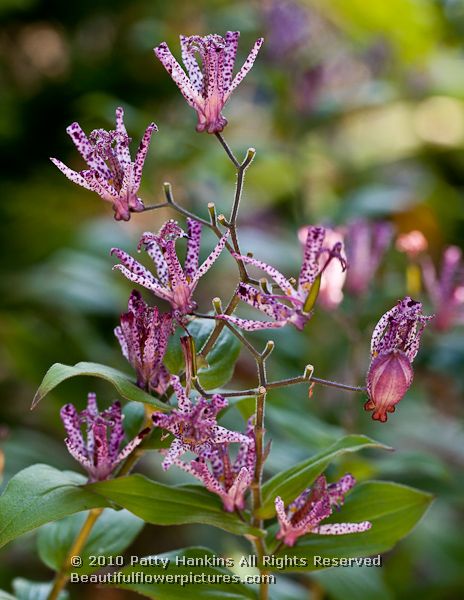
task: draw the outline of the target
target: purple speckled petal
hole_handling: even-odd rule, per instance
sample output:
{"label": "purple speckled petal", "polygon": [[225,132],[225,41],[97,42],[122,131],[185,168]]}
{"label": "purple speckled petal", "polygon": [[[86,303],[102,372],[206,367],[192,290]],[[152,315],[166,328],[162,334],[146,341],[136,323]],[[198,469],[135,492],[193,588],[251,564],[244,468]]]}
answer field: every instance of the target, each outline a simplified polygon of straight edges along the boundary
{"label": "purple speckled petal", "polygon": [[266,272],[279,286],[283,290],[286,295],[291,296],[295,294],[295,291],[293,287],[286,277],[279,271],[275,268],[263,262],[247,256],[233,255],[237,258],[241,259],[244,263],[252,265]]}
{"label": "purple speckled petal", "polygon": [[208,271],[217,259],[221,253],[226,243],[229,236],[229,232],[228,230],[220,240],[212,252],[208,257],[202,264],[197,271],[191,285],[193,289],[198,282],[201,277]]}
{"label": "purple speckled petal", "polygon": [[186,257],[184,265],[185,274],[188,280],[192,281],[198,269],[202,227],[200,223],[194,219],[188,218],[187,221],[187,233],[188,237]]}
{"label": "purple speckled petal", "polygon": [[121,134],[120,138],[116,138],[115,150],[117,159],[123,171],[131,164],[131,159],[129,147],[128,143],[122,143],[121,139],[125,140],[129,139],[126,128],[124,124],[124,111],[122,107],[118,107],[115,114],[116,118],[116,131]]}
{"label": "purple speckled petal", "polygon": [[110,170],[102,158],[95,153],[93,145],[90,142],[87,136],[78,123],[74,121],[66,130],[74,143],[77,149],[84,159],[90,168],[95,170],[104,178],[108,180],[112,178],[112,175]]}
{"label": "purple speckled petal", "polygon": [[223,314],[216,318],[225,320],[241,329],[248,331],[256,331],[260,330],[269,329],[281,328],[287,325],[287,321],[259,321],[244,319],[238,317]]}
{"label": "purple speckled petal", "polygon": [[308,227],[306,241],[304,249],[304,256],[298,282],[300,286],[307,284],[313,284],[319,272],[319,257],[325,237],[325,229],[322,227],[313,227]]}
{"label": "purple speckled petal", "polygon": [[180,35],[180,42],[183,62],[189,75],[190,81],[194,89],[200,94],[203,92],[203,75],[197,61],[193,50],[190,46],[190,37]]}
{"label": "purple speckled petal", "polygon": [[151,137],[153,133],[157,131],[157,127],[155,123],[151,123],[147,128],[143,136],[138,149],[134,162],[134,179],[137,191],[140,185],[143,167],[150,143]]}
{"label": "purple speckled petal", "polygon": [[93,188],[87,180],[86,178],[81,175],[82,174],[71,169],[59,160],[55,158],[49,158],[52,162],[66,177],[74,183],[89,190],[93,191]]}
{"label": "purple speckled petal", "polygon": [[243,65],[236,75],[228,89],[225,95],[225,101],[227,101],[232,93],[241,82],[251,69],[253,65],[264,40],[263,38],[259,38],[254,45]]}
{"label": "purple speckled petal", "polygon": [[321,535],[345,535],[347,534],[364,532],[370,529],[373,525],[368,521],[365,521],[357,523],[338,523],[322,525],[315,527],[312,532]]}
{"label": "purple speckled petal", "polygon": [[193,85],[178,62],[174,57],[165,42],[164,42],[154,49],[154,53],[161,62],[176,84],[189,105],[195,108],[195,106],[202,103],[202,99],[198,92]]}
{"label": "purple speckled petal", "polygon": [[226,94],[230,86],[232,80],[238,45],[240,35],[240,31],[227,31],[225,38],[224,63],[223,64],[223,94]]}

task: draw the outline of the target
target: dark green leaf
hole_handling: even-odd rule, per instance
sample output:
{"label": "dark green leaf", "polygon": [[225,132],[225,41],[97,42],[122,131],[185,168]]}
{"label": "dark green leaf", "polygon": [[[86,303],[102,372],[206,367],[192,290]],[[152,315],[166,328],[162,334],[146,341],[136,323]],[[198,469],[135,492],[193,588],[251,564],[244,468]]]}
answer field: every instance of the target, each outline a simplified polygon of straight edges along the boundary
{"label": "dark green leaf", "polygon": [[56,387],[64,381],[70,378],[78,376],[88,376],[97,377],[105,380],[112,384],[121,396],[127,400],[142,402],[154,406],[159,410],[166,411],[169,409],[166,405],[137,387],[128,375],[110,367],[96,363],[80,362],[73,366],[64,365],[59,363],[52,365],[45,375],[43,380],[35,395],[32,406],[33,408],[49,393]]}
{"label": "dark green leaf", "polygon": [[60,471],[47,465],[37,464],[22,470],[11,479],[0,499],[0,547],[23,534],[49,522],[57,520],[74,513],[97,507],[109,506],[107,502],[101,497],[82,487],[86,480],[85,476],[69,471]]}
{"label": "dark green leaf", "polygon": [[[240,582],[230,583],[221,582],[215,583],[198,583],[188,586],[177,584],[156,582],[154,583],[142,583],[120,584],[116,587],[132,590],[154,600],[185,600],[187,594],[191,598],[200,598],[206,600],[245,600],[250,599],[255,600],[257,596],[252,588]],[[146,566],[136,565],[125,567],[121,572],[127,575],[134,572],[142,572],[146,576],[163,576],[176,575],[188,578],[192,572],[196,575],[213,575],[226,578],[230,581],[233,581],[234,574],[226,568],[218,566],[197,566],[176,564],[176,559],[181,561],[185,559],[198,560],[213,560],[215,555],[211,550],[204,548],[188,548],[162,554],[155,558],[169,559],[168,568],[164,569],[160,566]]]}
{"label": "dark green leaf", "polygon": [[135,475],[91,484],[86,488],[99,494],[132,512],[149,523],[160,525],[178,525],[188,523],[201,523],[215,526],[240,535],[247,534],[260,535],[260,531],[252,528],[241,520],[236,514],[224,512],[220,499],[199,486],[183,486],[173,487],[153,481],[141,475]]}
{"label": "dark green leaf", "polygon": [[271,518],[275,513],[274,501],[276,496],[280,496],[286,504],[293,500],[320,475],[333,460],[344,453],[356,452],[366,448],[375,448],[392,449],[363,435],[349,435],[312,457],[280,473],[273,477],[263,485],[263,504],[259,514],[262,518]]}
{"label": "dark green leaf", "polygon": [[[121,554],[134,540],[144,526],[144,522],[126,510],[117,511],[108,508],[104,510],[96,522],[83,549],[79,553],[83,565],[77,571],[82,574],[90,573],[99,569],[103,565],[91,566],[89,559],[90,554],[105,557],[113,557]],[[47,566],[56,571],[63,565],[71,547],[89,513],[79,513],[67,517],[59,521],[48,524],[41,528],[37,537],[38,552],[41,559]]]}
{"label": "dark green leaf", "polygon": [[396,543],[407,535],[419,521],[434,498],[429,494],[410,487],[389,482],[372,481],[359,483],[347,497],[343,508],[324,522],[357,522],[367,520],[372,523],[372,529],[362,533],[334,536],[310,534],[302,539],[292,548],[283,548],[276,556],[290,555],[300,558],[306,558],[308,566],[290,567],[288,571],[313,570],[327,567],[317,563],[316,557],[328,558],[371,557],[390,550]]}
{"label": "dark green leaf", "polygon": [[383,579],[382,568],[362,567],[334,568],[314,573],[310,576],[318,581],[333,600],[369,600],[393,600],[393,595],[386,585]]}

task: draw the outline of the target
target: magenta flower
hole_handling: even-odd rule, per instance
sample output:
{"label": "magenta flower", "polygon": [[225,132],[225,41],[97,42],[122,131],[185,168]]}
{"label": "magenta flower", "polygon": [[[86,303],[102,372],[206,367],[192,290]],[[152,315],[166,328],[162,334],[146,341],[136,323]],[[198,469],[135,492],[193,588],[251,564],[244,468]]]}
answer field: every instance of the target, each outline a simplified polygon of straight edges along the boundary
{"label": "magenta flower", "polygon": [[[200,132],[217,133],[223,130],[227,122],[221,111],[235,89],[251,69],[261,46],[263,42],[262,38],[258,39],[243,65],[234,78],[232,79],[240,32],[227,31],[225,38],[218,35],[180,37],[182,57],[188,76],[173,55],[165,41],[154,49],[155,54],[171,76],[189,105],[197,111],[198,121],[196,129]],[[200,56],[197,62],[196,52]]]}
{"label": "magenta flower", "polygon": [[379,267],[381,261],[391,242],[393,235],[393,226],[387,222],[371,223],[362,219],[350,222],[345,233],[345,248],[349,266],[347,273],[346,286],[347,290],[356,296],[361,296],[367,293],[369,287]]}
{"label": "magenta flower", "polygon": [[133,290],[130,296],[128,304],[128,312],[121,315],[120,326],[116,327],[114,332],[120,344],[123,355],[134,368],[137,375],[137,385],[150,393],[154,391],[160,395],[164,393],[169,385],[170,376],[168,370],[163,364],[163,360],[167,347],[169,338],[173,328],[172,315],[168,313],[161,314],[157,307],[149,307],[144,301],[138,291]]}
{"label": "magenta flower", "polygon": [[446,331],[455,325],[464,323],[464,266],[462,262],[462,250],[456,246],[449,246],[444,251],[440,273],[438,273],[429,257],[423,257],[421,262],[424,282],[430,300],[436,312],[436,318],[434,322],[435,328],[440,331]]}
{"label": "magenta flower", "polygon": [[338,482],[328,485],[325,476],[321,475],[315,482],[313,486],[308,488],[301,493],[293,503],[292,502],[286,510],[283,501],[280,497],[276,497],[275,504],[280,529],[276,536],[288,546],[293,546],[300,537],[310,533],[325,535],[341,535],[367,531],[371,528],[371,524],[368,520],[356,523],[337,523],[320,525],[320,522],[332,515],[334,506],[338,508],[344,503],[344,495],[356,484],[355,480],[350,474],[346,474]]}
{"label": "magenta flower", "polygon": [[[245,495],[252,482],[255,468],[256,454],[252,419],[249,419],[246,435],[248,439],[246,443],[242,442],[235,460],[231,460],[229,453],[229,447],[227,443],[219,444],[187,464],[178,458],[174,459],[174,464],[200,480],[209,491],[218,495],[221,499],[226,511],[231,512],[244,509],[245,505]],[[207,459],[211,464],[211,470],[207,465]]]}
{"label": "magenta flower", "polygon": [[77,122],[72,123],[66,130],[90,169],[78,172],[74,171],[55,158],[51,158],[52,162],[73,182],[85,188],[95,192],[104,200],[112,204],[116,220],[129,221],[131,212],[139,212],[144,210],[143,202],[138,196],[144,162],[146,157],[152,133],[158,129],[153,122],[147,127],[133,162],[130,155],[129,144],[131,140],[128,136],[123,120],[124,111],[120,106],[116,111],[116,130],[110,131],[99,129],[92,131],[88,138]]}
{"label": "magenta flower", "polygon": [[364,405],[365,410],[374,411],[371,417],[384,423],[387,419],[387,413],[394,412],[396,404],[402,399],[412,382],[413,376],[412,363],[419,350],[420,340],[425,326],[432,317],[422,315],[422,304],[407,296],[394,307],[382,316],[374,329],[371,342],[371,362],[367,376],[367,390],[369,399]]}
{"label": "magenta flower", "polygon": [[[89,482],[101,481],[109,478],[118,464],[128,457],[131,452],[140,444],[144,436],[148,433],[150,429],[145,429],[140,433],[120,451],[119,449],[124,436],[122,421],[121,405],[117,400],[109,408],[100,413],[97,405],[95,393],[88,393],[87,408],[79,413],[71,403],[62,407],[60,414],[68,437],[64,440],[68,450],[75,460],[79,462],[89,474]],[[84,439],[81,428],[84,423],[86,427],[86,442]]]}
{"label": "magenta flower", "polygon": [[163,469],[167,470],[180,456],[189,451],[201,456],[209,456],[216,445],[232,443],[233,442],[244,443],[250,443],[250,438],[246,435],[231,431],[217,424],[217,414],[228,405],[227,399],[216,393],[210,401],[200,396],[194,404],[188,397],[177,376],[172,376],[171,382],[178,399],[178,407],[168,414],[160,413],[154,413],[152,417],[154,425],[173,434],[175,438],[162,463]]}
{"label": "magenta flower", "polygon": [[[306,242],[304,249],[304,257],[296,287],[281,273],[273,267],[265,263],[246,256],[239,257],[243,262],[254,265],[267,273],[282,290],[281,294],[268,293],[257,289],[248,283],[240,283],[237,292],[238,296],[244,301],[271,317],[273,321],[258,321],[243,319],[234,316],[222,315],[218,317],[247,330],[253,330],[284,327],[289,322],[301,331],[312,315],[312,311],[318,294],[322,274],[334,258],[339,260],[344,270],[348,266],[341,254],[341,243],[337,242],[332,248],[323,246],[326,230],[322,227],[311,226],[307,228]],[[284,304],[282,300],[286,301],[290,304]]]}
{"label": "magenta flower", "polygon": [[[139,252],[142,245],[155,263],[158,278],[156,277],[135,259],[121,249],[114,248],[110,251],[122,262],[113,268],[119,270],[131,281],[137,283],[153,292],[156,296],[169,302],[173,310],[173,316],[178,320],[183,321],[183,317],[193,311],[197,306],[192,296],[195,289],[200,279],[211,267],[219,256],[226,243],[229,232],[224,235],[208,258],[199,267],[199,259],[201,232],[201,225],[193,219],[187,219],[188,226],[186,234],[175,221],[170,220],[165,223],[157,234],[147,232],[143,234],[139,244]],[[182,237],[188,238],[185,262],[183,269],[176,254],[176,241]]]}

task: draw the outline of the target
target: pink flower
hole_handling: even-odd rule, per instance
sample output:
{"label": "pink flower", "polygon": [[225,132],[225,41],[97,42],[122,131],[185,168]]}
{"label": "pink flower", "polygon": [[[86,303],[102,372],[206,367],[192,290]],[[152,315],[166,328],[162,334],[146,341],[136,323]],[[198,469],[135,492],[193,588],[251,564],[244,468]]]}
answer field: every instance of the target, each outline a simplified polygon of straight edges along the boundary
{"label": "pink flower", "polygon": [[[62,421],[68,436],[65,440],[69,453],[88,471],[90,482],[108,479],[118,464],[128,457],[131,452],[140,444],[143,438],[150,430],[146,428],[120,451],[119,449],[124,436],[122,421],[121,404],[115,401],[108,409],[100,413],[97,405],[95,393],[89,393],[87,407],[84,411],[78,413],[75,407],[71,404],[63,406],[60,413]],[[86,427],[86,442],[84,439],[81,428],[84,423]]]}
{"label": "pink flower", "polygon": [[74,171],[55,158],[51,158],[52,162],[73,182],[87,189],[94,191],[104,200],[112,204],[116,220],[130,220],[130,212],[139,212],[144,210],[143,201],[137,196],[141,181],[142,172],[152,133],[158,129],[153,122],[147,128],[138,149],[135,160],[131,159],[129,148],[130,141],[123,120],[124,110],[120,107],[116,109],[116,131],[107,131],[100,129],[94,130],[88,138],[77,122],[72,123],[66,130],[90,169],[78,172]]}
{"label": "pink flower", "polygon": [[128,312],[121,315],[120,326],[116,327],[114,332],[120,344],[123,355],[134,368],[137,375],[137,385],[149,392],[154,391],[160,395],[164,393],[169,385],[170,377],[169,372],[163,364],[163,360],[171,333],[173,328],[172,315],[168,313],[161,314],[157,307],[149,307],[144,301],[138,291],[133,290],[130,296],[128,304]]}
{"label": "pink flower", "polygon": [[383,422],[387,421],[387,413],[394,412],[395,406],[404,396],[412,382],[413,376],[412,363],[418,352],[422,333],[431,316],[423,316],[422,311],[422,304],[407,296],[393,308],[383,315],[374,329],[371,342],[371,362],[367,376],[367,388],[369,399],[365,404],[364,409],[373,412],[372,418]]}
{"label": "pink flower", "polygon": [[290,323],[301,331],[312,315],[313,308],[317,299],[322,275],[334,258],[341,262],[342,269],[346,269],[346,262],[341,254],[341,243],[337,242],[331,247],[324,246],[324,241],[326,230],[322,227],[311,226],[307,228],[306,241],[304,248],[304,255],[297,284],[295,285],[276,269],[265,263],[246,256],[239,257],[243,262],[254,265],[267,273],[281,289],[283,293],[275,294],[259,290],[247,283],[239,283],[237,294],[241,299],[273,319],[272,321],[257,321],[239,318],[234,316],[222,315],[218,317],[249,331],[282,327]]}
{"label": "pink flower", "polygon": [[[247,442],[242,442],[234,462],[230,457],[228,443],[219,444],[189,463],[184,462],[178,458],[173,460],[174,464],[200,480],[209,491],[218,495],[222,499],[225,511],[232,512],[236,509],[241,510],[245,508],[245,495],[251,484],[255,468],[256,454],[252,418],[248,423],[246,434],[248,438]],[[208,460],[211,465],[211,470],[207,464]]]}
{"label": "pink flower", "polygon": [[[184,316],[192,312],[197,306],[193,299],[193,293],[200,279],[211,267],[219,256],[226,243],[229,232],[224,235],[208,258],[199,267],[199,258],[201,234],[201,225],[193,219],[187,219],[188,228],[186,234],[175,221],[169,220],[163,225],[158,234],[147,232],[143,234],[139,244],[139,252],[142,245],[154,262],[158,277],[156,277],[147,269],[130,255],[118,248],[112,248],[111,253],[119,259],[122,264],[115,265],[114,269],[121,271],[127,279],[142,286],[151,291],[158,297],[169,302],[173,310],[173,315],[178,321],[183,321]],[[188,238],[186,256],[183,269],[180,263],[176,251],[176,240],[184,237]]]}
{"label": "pink flower", "polygon": [[399,235],[396,242],[396,246],[397,250],[406,254],[411,258],[414,258],[426,250],[427,250],[428,244],[426,239],[422,232],[417,230],[413,230],[413,231]]}
{"label": "pink flower", "polygon": [[275,500],[275,505],[280,528],[276,536],[288,546],[293,546],[300,537],[310,533],[325,535],[341,535],[366,531],[371,528],[371,523],[367,521],[355,523],[337,523],[320,525],[320,523],[331,515],[334,507],[340,507],[344,502],[344,496],[355,484],[355,480],[350,474],[346,474],[338,482],[328,485],[325,477],[321,475],[315,482],[313,486],[306,489],[286,509],[283,500],[277,496]]}
{"label": "pink flower", "polygon": [[214,395],[211,401],[201,397],[194,404],[188,397],[177,376],[172,376],[171,382],[178,399],[178,407],[168,414],[160,413],[153,413],[152,418],[155,426],[168,431],[173,434],[175,438],[170,448],[165,454],[163,467],[166,471],[180,456],[189,451],[193,452],[199,456],[208,456],[218,445],[235,442],[249,444],[250,438],[240,433],[231,431],[217,424],[217,414],[227,406],[227,399],[218,394]]}
{"label": "pink flower", "polygon": [[462,261],[462,250],[456,246],[449,246],[444,251],[440,273],[438,273],[429,257],[423,257],[421,262],[424,282],[430,300],[436,313],[434,324],[435,328],[440,331],[446,331],[455,325],[464,323],[464,265]]}
{"label": "pink flower", "polygon": [[386,222],[371,223],[365,220],[359,219],[349,224],[345,232],[345,249],[349,265],[346,282],[346,289],[355,296],[361,296],[367,293],[382,259],[391,242],[393,234],[393,228],[390,223]]}
{"label": "pink flower", "polygon": [[[227,122],[221,111],[235,89],[251,69],[261,46],[263,42],[262,38],[258,39],[245,62],[232,80],[240,32],[227,31],[225,38],[218,35],[196,36],[186,37],[180,36],[182,59],[188,74],[184,70],[172,54],[166,43],[162,43],[153,50],[175,82],[189,105],[196,110],[198,117],[197,132],[217,133],[223,130]],[[197,62],[196,52],[201,60]]]}

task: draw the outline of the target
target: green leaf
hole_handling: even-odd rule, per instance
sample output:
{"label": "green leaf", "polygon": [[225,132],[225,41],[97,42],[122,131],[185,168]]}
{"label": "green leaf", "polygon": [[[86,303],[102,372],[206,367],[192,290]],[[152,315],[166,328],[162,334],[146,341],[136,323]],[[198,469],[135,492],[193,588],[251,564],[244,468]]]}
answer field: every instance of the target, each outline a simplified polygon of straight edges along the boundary
{"label": "green leaf", "polygon": [[80,474],[68,471],[60,471],[47,465],[37,464],[22,470],[11,479],[0,499],[0,547],[23,534],[49,522],[57,520],[74,513],[94,508],[109,505],[103,498],[80,486],[86,482],[86,478]]}
{"label": "green leaf", "polygon": [[199,523],[211,525],[239,535],[247,534],[262,535],[260,530],[252,528],[241,520],[236,514],[224,511],[220,499],[199,486],[183,486],[173,487],[153,481],[139,474],[91,484],[86,488],[99,494],[125,508],[149,523],[160,525],[178,525],[188,523]]}
{"label": "green leaf", "polygon": [[393,600],[393,596],[391,592],[387,587],[382,577],[382,569],[364,566],[366,567],[360,567],[334,568],[321,571],[312,574],[311,577],[320,583],[323,588],[330,596],[334,600],[370,600]]}
{"label": "green leaf", "polygon": [[272,518],[275,513],[274,501],[276,496],[280,496],[286,504],[293,500],[321,474],[334,459],[343,454],[351,452],[356,452],[366,448],[381,448],[391,450],[391,448],[362,435],[348,435],[314,456],[274,476],[264,484],[262,489],[263,499],[262,506],[258,514],[261,518]]}
{"label": "green leaf", "polygon": [[18,599],[6,592],[2,590],[0,590],[0,600],[18,600]]}
{"label": "green leaf", "polygon": [[[101,514],[92,529],[84,548],[78,553],[83,562],[77,571],[82,574],[90,573],[99,569],[103,566],[116,566],[111,561],[104,564],[90,565],[89,556],[94,555],[110,558],[121,554],[133,541],[144,526],[144,521],[125,510],[116,511],[108,508]],[[71,547],[86,519],[89,513],[79,513],[67,517],[59,521],[45,525],[38,533],[37,540],[38,551],[41,559],[47,566],[56,571],[63,565]]]}
{"label": "green leaf", "polygon": [[[122,410],[124,417],[124,428],[126,441],[128,442],[134,438],[140,431],[146,427],[146,417],[145,408],[143,404],[139,402],[130,402],[125,404]],[[173,440],[173,436],[160,428],[153,428],[149,435],[145,437],[142,443],[139,447],[139,450],[150,450],[164,448],[169,448]]]}
{"label": "green leaf", "polygon": [[300,559],[306,558],[308,565],[299,567],[289,567],[288,571],[314,570],[328,567],[315,563],[315,557],[329,558],[370,557],[386,552],[409,533],[422,517],[433,499],[432,495],[407,486],[389,482],[377,481],[361,482],[347,497],[342,509],[323,522],[356,522],[367,520],[372,523],[372,528],[367,532],[335,536],[310,534],[302,539],[291,549],[283,548],[276,556],[281,557],[290,555]]}
{"label": "green leaf", "polygon": [[[186,596],[208,600],[256,600],[257,596],[252,588],[240,582],[228,583],[223,582],[213,583],[199,583],[189,586],[164,582],[156,581],[151,583],[142,583],[118,584],[117,587],[134,591],[154,600],[185,600]],[[227,569],[219,566],[197,566],[176,564],[176,561],[189,560],[211,560],[216,556],[211,550],[199,547],[193,547],[161,554],[155,557],[145,557],[145,560],[154,559],[169,559],[168,567],[164,569],[160,566],[148,566],[135,565],[126,567],[120,571],[126,575],[136,572],[142,572],[145,576],[162,577],[177,575],[184,576],[187,580],[192,572],[196,575],[214,575],[218,578],[226,577],[231,581],[237,576]]]}
{"label": "green leaf", "polygon": [[[15,595],[15,600],[47,600],[53,585],[52,583],[35,582],[20,578],[14,579],[12,584]],[[58,594],[58,600],[68,600],[69,596],[68,592],[63,591]]]}
{"label": "green leaf", "polygon": [[[207,358],[207,365],[201,366],[198,370],[199,383],[207,390],[214,389],[226,384],[232,377],[236,360],[240,352],[240,346],[239,342],[228,329],[224,328]],[[164,362],[166,366],[172,374],[178,374],[184,367],[184,362],[179,335],[170,337],[171,338]],[[188,330],[194,339],[197,353],[199,352],[214,328],[215,324],[214,320],[202,320],[198,319],[193,321],[188,325]]]}
{"label": "green leaf", "polygon": [[56,363],[52,365],[45,375],[43,380],[33,399],[32,408],[35,408],[42,399],[56,387],[64,381],[73,377],[80,376],[88,376],[97,377],[105,380],[112,384],[121,396],[127,400],[136,401],[151,405],[162,411],[170,410],[168,406],[145,392],[134,384],[128,375],[110,367],[96,363],[80,362],[73,366],[64,365],[60,363]]}

